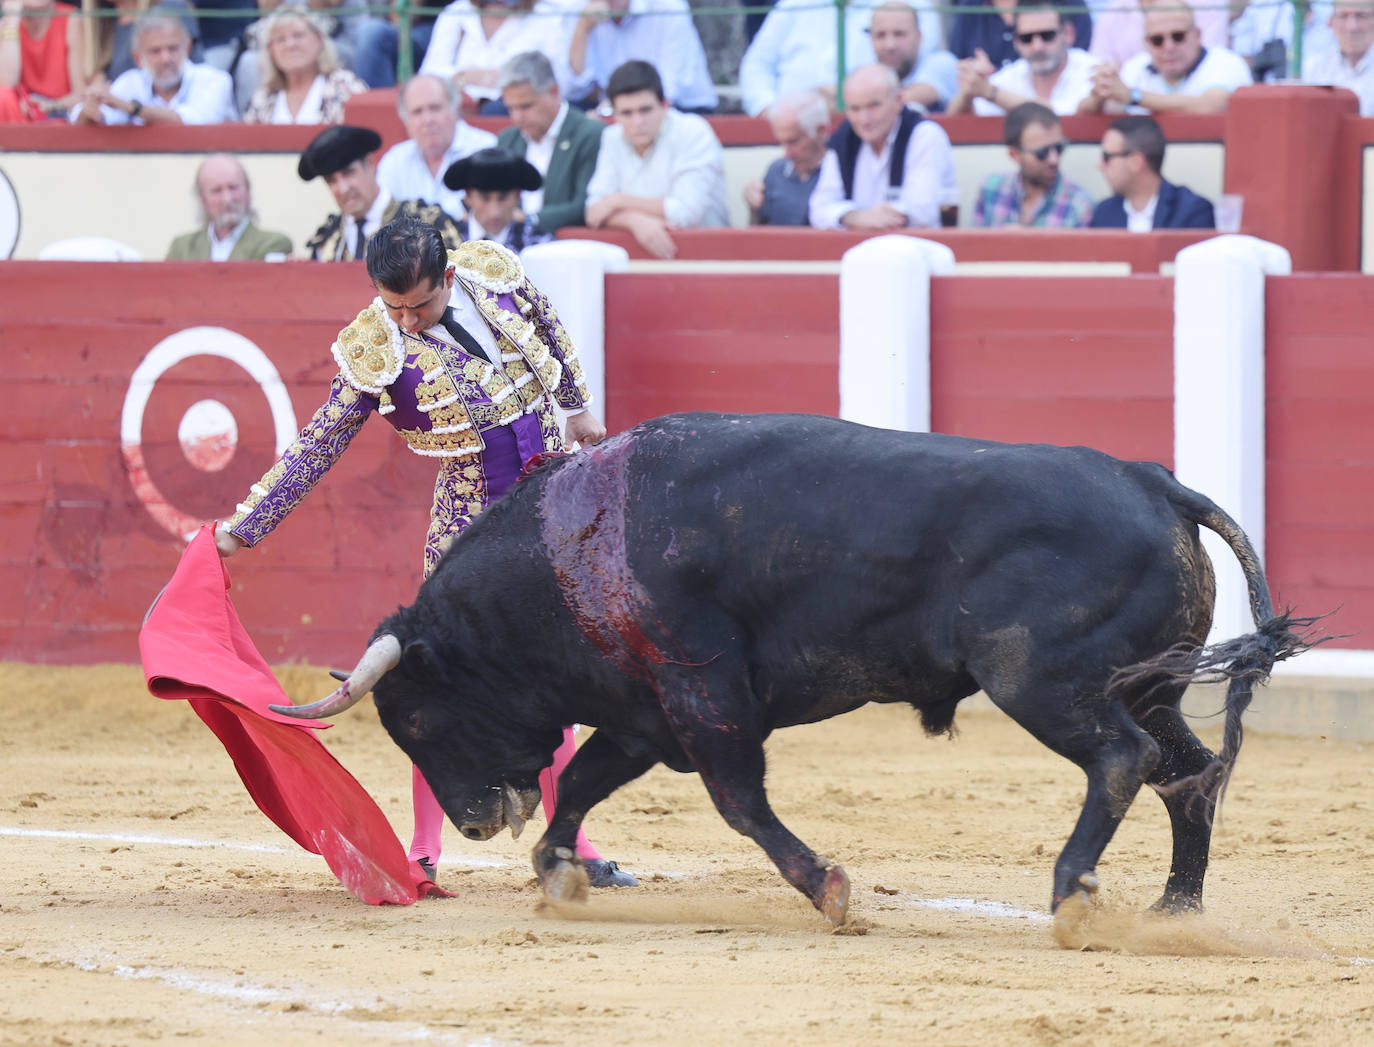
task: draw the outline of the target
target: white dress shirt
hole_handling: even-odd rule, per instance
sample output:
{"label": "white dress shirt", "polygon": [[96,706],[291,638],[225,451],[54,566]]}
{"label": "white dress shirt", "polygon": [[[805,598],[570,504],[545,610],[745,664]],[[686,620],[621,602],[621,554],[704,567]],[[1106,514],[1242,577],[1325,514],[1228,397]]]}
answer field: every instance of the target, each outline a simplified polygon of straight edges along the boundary
{"label": "white dress shirt", "polygon": [[207,229],[210,251],[210,260],[219,262],[228,261],[235,246],[250,223],[250,217],[245,217],[234,227],[224,239],[218,239],[214,225],[210,224]]}
{"label": "white dress shirt", "polygon": [[[449,304],[459,325],[470,334],[486,354],[495,367],[504,370],[494,334],[472,299],[459,281],[455,280],[451,293]],[[440,341],[462,348],[441,324],[436,324],[423,333]]]}
{"label": "white dress shirt", "polygon": [[378,165],[377,176],[379,184],[396,201],[418,200],[437,204],[453,218],[463,215],[463,191],[448,189],[443,183],[443,174],[452,164],[480,149],[496,145],[496,137],[489,132],[474,128],[460,120],[457,125],[452,146],[446,151],[436,174],[432,174],[414,139],[409,139],[394,146],[385,153]]}
{"label": "white dress shirt", "polygon": [[[836,15],[834,7],[814,0],[781,0],[772,7],[741,60],[739,82],[743,105],[748,114],[755,117],[782,95],[836,83],[837,67]],[[873,7],[848,6],[845,16],[846,72],[877,61],[868,32]],[[939,13],[925,0],[914,0],[909,4],[916,10],[922,38],[921,55],[943,48],[943,30]]]}
{"label": "white dress shirt", "polygon": [[570,71],[569,97],[583,99],[595,84],[604,89],[612,72],[627,60],[649,61],[660,74],[667,100],[675,106],[691,109],[714,108],[718,102],[699,35],[691,18],[691,9],[686,0],[631,0],[626,14],[621,20],[605,19],[588,33],[583,72],[579,75]]}
{"label": "white dress shirt", "polygon": [[1158,200],[1157,192],[1148,202],[1145,207],[1139,210],[1135,209],[1128,198],[1123,198],[1123,204],[1128,230],[1134,232],[1151,232],[1154,227],[1154,218]]}
{"label": "white dress shirt", "polygon": [[[364,216],[362,226],[365,239],[375,234],[382,224],[382,219],[393,198],[383,187],[367,212]],[[364,260],[364,255],[357,253],[358,222],[351,216],[343,213],[340,234],[349,251],[354,254],[355,260]]]}
{"label": "white dress shirt", "polygon": [[[1229,48],[1242,56],[1254,56],[1270,39],[1279,39],[1285,43],[1290,63],[1293,55],[1293,12],[1290,4],[1250,0],[1245,9],[1229,26]],[[1305,18],[1302,34],[1302,46],[1304,66],[1309,56],[1315,58],[1336,47],[1334,36],[1328,24],[1332,9],[1331,3],[1326,0],[1316,0],[1311,5]],[[1285,77],[1289,74],[1286,68],[1278,76]]]}
{"label": "white dress shirt", "polygon": [[729,225],[721,143],[704,117],[668,109],[657,139],[642,156],[626,141],[622,127],[612,125],[602,134],[596,167],[588,185],[587,205],[615,192],[662,199],[666,221],[680,227],[720,227]]}
{"label": "white dress shirt", "polygon": [[1337,48],[1304,60],[1302,81],[1311,84],[1339,86],[1350,89],[1359,97],[1360,114],[1365,117],[1374,116],[1374,46],[1371,46],[1355,64],[1349,63]]}
{"label": "white dress shirt", "polygon": [[[567,90],[566,56],[568,47],[566,12],[546,0],[539,0],[529,13],[517,13],[504,19],[489,38],[483,30],[480,11],[468,0],[457,0],[445,8],[437,18],[419,72],[449,79],[457,72],[473,69],[498,69],[514,55],[529,51],[540,51],[550,60],[561,89]],[[496,87],[469,85],[463,91],[474,98],[491,99],[500,97]]]}
{"label": "white dress shirt", "polygon": [[317,75],[307,92],[299,111],[293,117],[287,104],[286,91],[281,89],[277,94],[272,117],[272,123],[278,125],[305,124],[317,124],[322,122],[322,104],[325,79],[324,75]]}
{"label": "white dress shirt", "polygon": [[906,214],[908,227],[934,227],[940,224],[940,205],[949,201],[953,167],[952,147],[945,131],[935,122],[923,119],[914,129],[908,142],[901,187],[894,191],[889,182],[892,151],[899,125],[894,125],[879,155],[867,144],[861,143],[855,165],[852,197],[845,198],[837,152],[830,148],[823,159],[818,180],[809,202],[810,225],[818,229],[843,229],[841,220],[847,213],[889,202]]}
{"label": "white dress shirt", "polygon": [[[1134,56],[1123,65],[1119,75],[1126,87],[1148,92],[1186,96],[1199,96],[1214,88],[1223,88],[1228,92],[1253,82],[1248,62],[1234,52],[1224,48],[1206,48],[1200,61],[1186,77],[1177,84],[1171,84],[1155,69],[1147,52],[1142,52]],[[1139,107],[1131,107],[1131,111],[1144,113],[1149,110]]]}
{"label": "white dress shirt", "polygon": [[[1099,62],[1087,52],[1078,48],[1069,48],[1065,63],[1047,101],[1036,93],[1028,62],[1023,58],[1009,64],[990,76],[989,83],[994,87],[1046,105],[1059,116],[1076,114],[1079,104],[1091,93],[1093,85],[1092,74]],[[975,98],[973,102],[976,115],[999,115],[1004,112],[1003,108],[983,98]]]}
{"label": "white dress shirt", "polygon": [[[238,121],[238,113],[234,103],[232,78],[226,73],[209,65],[189,62],[183,64],[181,84],[171,100],[165,101],[154,93],[151,76],[137,66],[122,73],[110,86],[110,93],[127,102],[137,101],[146,107],[156,106],[171,109],[189,126]],[[103,105],[101,109],[104,122],[109,125],[126,124],[144,125],[142,116],[132,117],[122,110]],[[72,111],[71,118],[74,123],[81,110],[79,103]]]}
{"label": "white dress shirt", "polygon": [[[541,178],[546,179],[558,138],[567,116],[569,107],[568,103],[564,101],[542,139],[536,142],[522,133],[526,144],[525,159],[540,172]],[[526,215],[533,216],[538,214],[542,208],[544,195],[543,183],[538,189],[522,192],[522,208]]]}

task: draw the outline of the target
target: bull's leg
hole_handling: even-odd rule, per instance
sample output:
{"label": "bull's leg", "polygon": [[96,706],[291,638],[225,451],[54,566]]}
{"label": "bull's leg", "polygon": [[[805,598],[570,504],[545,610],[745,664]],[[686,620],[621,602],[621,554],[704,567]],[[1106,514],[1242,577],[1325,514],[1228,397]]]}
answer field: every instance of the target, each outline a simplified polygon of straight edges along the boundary
{"label": "bull's leg", "polygon": [[1172,792],[1167,789],[1172,783],[1200,772],[1213,758],[1213,754],[1188,727],[1178,709],[1173,707],[1156,707],[1143,719],[1142,725],[1161,747],[1162,759],[1147,780],[1161,795],[1171,821],[1173,848],[1171,868],[1163,895],[1153,908],[1165,912],[1197,911],[1202,908],[1203,883],[1209,860],[1212,806],[1188,791]]}
{"label": "bull's leg", "polygon": [[1159,745],[1133,722],[1119,702],[1097,698],[1094,705],[1066,694],[1062,700],[1048,701],[1042,696],[1011,703],[997,702],[1017,721],[1047,746],[1077,764],[1087,776],[1088,787],[1080,817],[1055,865],[1052,910],[1057,911],[1066,900],[1074,897],[1077,909],[1097,890],[1096,865],[1145,779],[1153,772],[1160,757]]}
{"label": "bull's leg", "polygon": [[621,786],[638,777],[659,761],[649,750],[629,752],[599,729],[581,747],[558,779],[558,795],[556,809],[545,833],[533,850],[531,861],[547,896],[560,901],[584,901],[588,892],[588,879],[581,860],[576,856],[576,839],[582,823],[590,809]]}

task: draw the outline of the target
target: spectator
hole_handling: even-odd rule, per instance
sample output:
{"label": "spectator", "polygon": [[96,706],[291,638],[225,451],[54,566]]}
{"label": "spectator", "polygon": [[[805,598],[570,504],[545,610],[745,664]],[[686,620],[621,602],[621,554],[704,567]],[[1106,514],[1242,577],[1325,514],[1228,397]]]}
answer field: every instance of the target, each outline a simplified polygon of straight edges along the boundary
{"label": "spectator", "polygon": [[[397,82],[399,35],[399,16],[396,8],[397,0],[392,0],[392,11],[386,16],[365,15],[357,22],[353,31],[354,53],[353,67],[358,76],[372,88],[394,87]],[[436,15],[416,13],[410,16],[409,39],[413,61],[412,70],[423,64],[434,27]]]}
{"label": "spectator", "polygon": [[575,23],[568,52],[570,74],[569,96],[582,104],[605,94],[611,72],[629,60],[649,61],[660,73],[668,102],[680,110],[704,114],[713,112],[719,102],[708,69],[706,57],[686,0],[587,0]]}
{"label": "spectator", "polygon": [[[135,66],[132,51],[132,32],[135,21],[149,6],[148,0],[82,0],[83,28],[88,40],[86,53],[90,63],[86,71],[88,81],[101,72],[110,82]],[[180,12],[180,18],[193,42],[190,54],[193,61],[202,61],[199,21],[185,0],[164,0],[158,5],[164,13]]]}
{"label": "spectator", "polygon": [[[1284,80],[1289,76],[1289,56],[1293,50],[1294,12],[1291,4],[1274,0],[1233,0],[1230,8],[1229,47],[1248,62],[1255,82]],[[1301,36],[1303,61],[1310,55],[1315,59],[1336,48],[1330,25],[1331,4],[1322,0],[1302,3],[1303,21]],[[1201,30],[1203,26],[1202,9],[1194,12]]]}
{"label": "spectator", "polygon": [[1232,89],[1252,83],[1249,66],[1239,55],[1222,47],[1204,48],[1190,7],[1180,0],[1175,4],[1150,8],[1145,15],[1145,51],[1133,56],[1118,71],[1109,64],[1099,65],[1093,75],[1093,92],[1080,106],[1079,112],[1120,112],[1129,107],[1132,111],[1218,113],[1225,110]]}
{"label": "spectator", "polygon": [[1124,228],[1138,232],[1169,228],[1215,228],[1213,204],[1186,188],[1163,180],[1161,174],[1165,145],[1164,135],[1157,122],[1146,116],[1128,116],[1115,120],[1103,137],[1100,169],[1115,195],[1099,203],[1093,213],[1091,225],[1096,228]]}
{"label": "spectator", "polygon": [[178,14],[166,14],[156,7],[139,17],[133,29],[132,45],[137,66],[118,77],[108,88],[98,82],[87,89],[71,117],[75,122],[101,124],[211,124],[236,120],[230,75],[212,66],[189,61],[190,37]]}
{"label": "spectator", "polygon": [[263,82],[253,94],[243,118],[246,123],[299,124],[338,123],[343,121],[345,104],[350,97],[368,89],[354,73],[340,67],[338,56],[332,41],[315,19],[300,8],[281,7],[265,18],[261,30],[266,60],[259,63],[264,73]]}
{"label": "spectator", "polygon": [[76,102],[87,85],[84,56],[84,40],[78,18],[71,17],[75,9],[67,4],[56,4],[51,0],[4,0],[0,10],[0,123],[43,121],[50,116],[62,116]]}
{"label": "spectator", "polygon": [[812,90],[780,98],[769,109],[767,115],[774,138],[783,149],[783,156],[773,161],[767,169],[762,180],[751,181],[744,188],[744,198],[750,209],[750,224],[803,226],[809,224],[809,200],[818,180],[821,163],[825,155],[830,116],[828,102],[819,92]]}
{"label": "spectator", "polygon": [[1071,228],[1087,226],[1092,218],[1094,207],[1091,197],[1080,187],[1061,174],[1059,167],[1061,158],[1068,146],[1058,116],[1043,104],[1028,102],[1011,109],[1003,121],[1003,134],[1011,159],[1018,169],[1013,173],[988,175],[980,189],[972,223],[976,227],[1020,226],[1046,228]]}
{"label": "spectator", "polygon": [[[750,116],[758,116],[778,97],[814,88],[822,91],[833,107],[837,70],[836,16],[834,8],[808,0],[778,0],[742,57],[739,78],[743,107]],[[866,6],[852,5],[847,8],[845,28],[845,69],[851,71],[877,60],[867,33],[871,13]],[[913,0],[911,6],[918,11],[923,53],[939,50],[944,39],[939,15],[926,0]]]}
{"label": "spectator", "polygon": [[903,0],[889,0],[874,10],[867,30],[876,61],[892,68],[897,75],[903,101],[908,104],[917,105],[930,112],[941,111],[947,106],[957,89],[957,62],[949,51],[937,50],[922,53],[922,36],[917,12]]}
{"label": "spectator", "polygon": [[[199,18],[200,38],[205,63],[231,74],[244,50],[244,33],[256,19],[260,0],[199,0],[193,7],[203,15]],[[242,16],[219,16],[228,11],[242,11]]]}
{"label": "spectator", "polygon": [[527,52],[513,57],[504,65],[497,85],[514,124],[498,134],[497,144],[518,157],[525,157],[541,175],[542,186],[522,194],[522,209],[541,231],[551,234],[565,226],[584,225],[587,187],[595,167],[604,124],[588,117],[562,99],[549,58],[538,52]]}
{"label": "spectator", "polygon": [[[951,24],[949,49],[959,60],[975,58],[980,50],[986,56],[994,71],[1018,60],[1021,56],[1015,46],[1015,27],[1017,0],[954,0],[953,7],[955,12]],[[1093,19],[1082,5],[1066,2],[1061,8],[1074,28],[1075,45],[1087,50],[1093,37]]]}
{"label": "spectator", "polygon": [[[1175,0],[1109,0],[1109,5],[1095,12],[1090,54],[1101,63],[1109,63],[1119,67],[1140,51],[1144,33],[1144,12],[1154,6],[1172,6]],[[1227,4],[1207,4],[1200,6],[1194,13],[1203,44],[1208,48],[1228,46],[1230,27]],[[1284,4],[1284,9],[1291,15],[1291,10]],[[1276,0],[1260,0],[1266,4]]]}
{"label": "spectator", "polygon": [[1328,53],[1303,60],[1303,80],[1309,83],[1330,85],[1348,88],[1358,96],[1361,116],[1374,116],[1374,0],[1336,0],[1329,22],[1337,45]]}
{"label": "spectator", "polygon": [[844,103],[848,118],[831,137],[809,208],[810,225],[820,229],[889,229],[939,226],[941,208],[947,201],[953,166],[952,151],[948,136],[940,126],[902,103],[895,73],[886,65],[869,65],[852,72],[844,83]]}
{"label": "spectator", "polygon": [[[270,75],[266,54],[268,43],[267,35],[274,16],[291,12],[307,20],[307,25],[321,40],[328,40],[335,55],[335,66],[348,69],[352,55],[352,30],[362,15],[350,5],[363,0],[255,0],[265,15],[252,23],[243,33],[243,48],[231,72],[235,82],[235,99],[240,111],[247,112],[254,93]],[[279,35],[284,31],[278,27],[271,31]],[[296,122],[331,122],[317,120]]]}
{"label": "spectator", "polygon": [[595,171],[588,185],[586,219],[589,226],[626,229],[655,258],[673,258],[677,251],[670,231],[677,228],[728,226],[721,142],[703,117],[674,110],[666,104],[661,81],[652,64],[635,60],[620,66],[609,79],[607,93],[614,110],[615,124],[602,135]]}
{"label": "spectator", "polygon": [[521,192],[539,189],[543,179],[531,163],[498,146],[480,150],[451,165],[443,180],[449,188],[462,191],[467,207],[467,215],[458,222],[464,240],[491,240],[519,254],[525,247],[550,240],[550,234],[543,232],[520,213]]}
{"label": "spectator", "polygon": [[409,138],[388,150],[378,165],[378,182],[396,200],[417,200],[437,204],[449,215],[463,214],[461,194],[449,190],[443,185],[442,176],[453,163],[479,149],[496,144],[496,137],[489,132],[473,128],[460,118],[457,88],[449,79],[429,75],[416,75],[401,88],[397,106]]}
{"label": "spectator", "polygon": [[324,180],[340,210],[330,216],[305,244],[304,249],[313,261],[363,261],[366,244],[379,229],[399,217],[415,217],[435,227],[450,250],[464,241],[456,221],[438,206],[417,201],[396,201],[379,186],[374,154],[381,146],[381,137],[373,130],[346,125],[335,125],[322,130],[301,154],[297,173],[306,183],[318,176]]}
{"label": "spectator", "polygon": [[459,91],[479,102],[479,112],[485,115],[505,115],[497,84],[500,68],[506,60],[521,52],[538,51],[548,56],[562,56],[567,47],[563,13],[548,0],[455,0],[439,15],[420,72],[450,78]]}
{"label": "spectator", "polygon": [[1032,0],[1017,7],[1015,14],[1015,46],[1021,57],[1015,62],[997,69],[987,55],[980,51],[973,58],[962,60],[958,66],[959,90],[949,104],[949,112],[974,112],[980,115],[997,115],[1029,101],[1039,101],[1060,115],[1073,114],[1093,89],[1092,73],[1096,64],[1086,51],[1074,46],[1075,29],[1052,4],[1041,0]]}
{"label": "spectator", "polygon": [[194,184],[203,228],[174,238],[168,250],[167,260],[279,260],[291,254],[292,244],[284,234],[263,230],[254,225],[250,183],[245,169],[235,157],[222,153],[209,155],[198,168]]}

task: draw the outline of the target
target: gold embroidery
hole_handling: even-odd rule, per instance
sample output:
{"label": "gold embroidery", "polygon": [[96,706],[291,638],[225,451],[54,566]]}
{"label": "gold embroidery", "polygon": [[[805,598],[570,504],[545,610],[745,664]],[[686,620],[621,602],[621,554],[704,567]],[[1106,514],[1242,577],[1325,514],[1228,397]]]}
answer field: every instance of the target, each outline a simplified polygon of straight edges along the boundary
{"label": "gold embroidery", "polygon": [[375,301],[357,315],[354,321],[340,333],[331,349],[347,383],[360,391],[378,395],[399,376],[405,357],[400,344],[399,333],[387,319],[379,302]]}
{"label": "gold embroidery", "polygon": [[488,290],[500,293],[507,293],[519,287],[524,279],[523,269],[517,255],[505,247],[488,240],[478,240],[464,243],[449,253],[449,261],[457,270],[460,276]]}

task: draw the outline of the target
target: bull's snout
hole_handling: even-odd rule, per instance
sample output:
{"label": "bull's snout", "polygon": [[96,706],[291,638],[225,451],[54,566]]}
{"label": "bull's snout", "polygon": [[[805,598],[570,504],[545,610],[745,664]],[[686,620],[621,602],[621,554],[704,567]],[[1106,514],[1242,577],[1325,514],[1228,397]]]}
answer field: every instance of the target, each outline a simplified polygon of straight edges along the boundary
{"label": "bull's snout", "polygon": [[504,827],[504,822],[493,825],[480,825],[467,824],[460,827],[461,834],[467,839],[480,842],[491,838]]}

